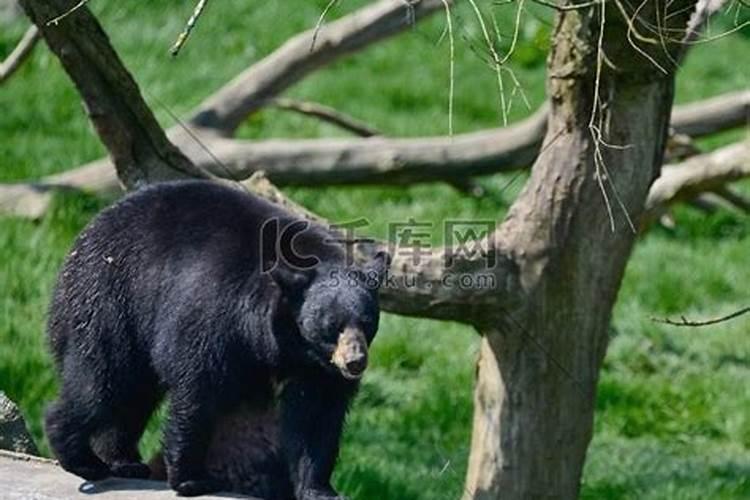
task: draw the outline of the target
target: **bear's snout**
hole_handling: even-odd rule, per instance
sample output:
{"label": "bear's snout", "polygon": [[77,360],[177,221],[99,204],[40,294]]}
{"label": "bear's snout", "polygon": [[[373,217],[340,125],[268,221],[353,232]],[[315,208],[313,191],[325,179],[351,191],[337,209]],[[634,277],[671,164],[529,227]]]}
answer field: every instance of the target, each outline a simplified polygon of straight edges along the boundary
{"label": "bear's snout", "polygon": [[368,356],[366,339],[364,334],[361,330],[353,328],[345,328],[343,332],[339,335],[337,345],[332,357],[331,362],[336,365],[344,377],[350,379],[359,379],[363,374],[367,366]]}
{"label": "bear's snout", "polygon": [[356,376],[360,376],[364,371],[367,365],[367,358],[366,354],[362,354],[364,355],[359,356],[354,359],[347,361],[346,365],[347,371],[351,374]]}

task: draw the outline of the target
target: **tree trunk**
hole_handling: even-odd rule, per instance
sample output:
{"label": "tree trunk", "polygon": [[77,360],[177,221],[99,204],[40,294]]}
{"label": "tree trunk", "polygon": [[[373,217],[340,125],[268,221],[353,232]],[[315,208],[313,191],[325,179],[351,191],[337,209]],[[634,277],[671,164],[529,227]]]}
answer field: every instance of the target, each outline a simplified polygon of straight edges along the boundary
{"label": "tree trunk", "polygon": [[[465,498],[488,499],[577,498],[586,451],[592,434],[596,385],[607,342],[612,308],[636,235],[627,220],[638,221],[651,183],[658,176],[667,134],[673,94],[673,71],[669,60],[677,55],[678,47],[667,46],[669,56],[661,46],[640,47],[668,72],[662,73],[630,46],[624,16],[607,2],[601,52],[597,49],[603,14],[599,7],[563,11],[558,17],[549,64],[548,88],[552,103],[545,146],[532,171],[531,178],[495,237],[510,250],[517,264],[524,301],[512,307],[500,307],[478,327],[484,336],[478,365],[473,434]],[[597,64],[603,52],[617,70],[603,64],[597,89]],[[654,24],[652,6],[644,5],[639,15]],[[686,17],[674,16],[670,29],[686,27]],[[600,127],[602,134],[598,145],[591,123]],[[691,2],[673,2],[669,10],[683,8]],[[596,94],[601,105],[594,107]]]}

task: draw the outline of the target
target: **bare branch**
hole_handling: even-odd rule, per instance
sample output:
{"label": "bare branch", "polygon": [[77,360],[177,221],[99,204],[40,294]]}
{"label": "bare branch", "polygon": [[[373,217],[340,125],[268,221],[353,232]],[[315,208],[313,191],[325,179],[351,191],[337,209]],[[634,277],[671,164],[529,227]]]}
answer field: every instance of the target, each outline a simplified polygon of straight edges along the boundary
{"label": "bare branch", "polygon": [[[196,155],[189,153],[194,149],[194,141],[175,140],[199,165],[222,177],[227,177],[226,167],[232,172],[230,177],[245,178],[262,169],[273,182],[280,185],[377,184],[400,184],[446,180],[511,171],[527,167],[535,158],[546,130],[547,107],[543,106],[529,118],[512,126],[447,137],[343,139],[236,141],[208,136],[209,146],[221,160],[221,169],[217,167],[214,159],[196,150]],[[750,91],[740,91],[677,107],[673,111],[671,126],[676,133],[690,132],[691,137],[698,137],[746,124],[750,114]]]}
{"label": "bare branch", "polygon": [[[253,165],[260,168],[264,163],[282,184],[342,184],[374,181],[378,174],[380,182],[407,182],[414,173],[407,167],[393,163],[392,144],[410,139],[388,139],[309,141],[268,141],[244,145],[235,141],[218,138],[204,138],[208,147],[229,167],[237,166],[234,155],[246,157],[245,147],[253,151]],[[652,185],[646,205],[646,221],[659,216],[665,207],[676,202],[690,200],[705,192],[716,192],[727,199],[726,184],[750,176],[750,145],[747,141],[695,156],[683,162],[662,167],[662,176]],[[117,192],[119,185],[115,171],[110,168],[108,160],[101,160],[74,170],[45,178],[36,183],[0,185],[0,213],[8,213],[29,217],[37,217],[43,214],[49,201],[49,192],[54,189],[77,189],[93,192]],[[458,135],[456,149],[442,150],[427,139],[412,144],[412,155],[433,153],[436,161],[431,168],[421,168],[416,171],[426,181],[426,172],[433,172],[432,180],[453,181],[460,161],[449,154],[469,152],[483,144],[482,140],[469,138],[463,143]],[[307,172],[300,166],[303,159],[325,162],[351,153],[350,166],[363,162],[383,165],[379,172],[354,168],[342,173],[333,168],[324,169],[325,164],[307,163],[315,168]],[[193,143],[186,152],[199,166],[210,168],[218,175],[222,173],[214,160]],[[253,172],[252,167],[234,171],[239,177],[249,177]],[[338,142],[359,144],[364,147],[349,150],[343,149]],[[284,165],[272,160],[279,157],[281,151],[285,151]],[[498,144],[497,140],[487,140],[487,145]],[[316,150],[315,157],[309,157],[310,150]],[[487,155],[487,149],[478,153]],[[379,150],[384,156],[377,158]],[[397,179],[392,181],[389,172]],[[451,143],[446,138],[444,146]]]}
{"label": "bare branch", "polygon": [[0,62],[0,85],[17,71],[31,54],[34,48],[41,37],[38,28],[33,24],[25,33],[19,43],[4,61]]}
{"label": "bare branch", "polygon": [[310,211],[303,206],[286,197],[277,187],[270,182],[262,171],[254,174],[242,184],[251,191],[259,195],[276,204],[284,207],[290,211],[304,218],[317,223],[326,224],[327,222],[324,218]]}
{"label": "bare branch", "polygon": [[[284,179],[299,169],[301,160],[310,161],[310,165],[302,164],[301,172],[314,177],[311,171],[323,169],[315,182],[323,184],[345,178],[345,183],[410,182],[453,179],[473,175],[480,175],[526,167],[535,158],[534,145],[538,147],[545,132],[546,116],[540,110],[531,121],[537,137],[532,136],[524,123],[510,127],[507,132],[499,129],[462,135],[452,138],[395,139],[380,143],[372,139],[348,141],[344,140],[301,141],[294,144],[284,141],[220,143],[231,157],[220,159],[233,171],[249,175],[259,168],[264,168],[275,182],[307,183],[307,180]],[[246,112],[251,112],[273,101],[273,96],[316,69],[342,55],[364,47],[377,40],[395,34],[409,25],[404,18],[417,20],[444,7],[444,0],[423,0],[412,3],[414,16],[404,16],[405,0],[382,0],[324,27],[314,51],[310,53],[311,32],[300,34],[248,70],[203,103],[193,115],[192,127],[211,149],[218,144],[217,135],[224,135],[231,130],[226,120],[242,119]],[[675,111],[673,126],[677,132],[689,130],[696,135],[718,131],[744,122],[750,99],[750,92],[741,92],[721,97],[723,106],[717,106],[709,100],[706,105],[713,108],[708,110],[699,105],[690,113],[681,115],[679,106]],[[217,170],[216,161],[189,135],[176,126],[169,134],[180,148],[201,164]],[[280,149],[282,154],[270,166],[258,164],[263,161]],[[342,157],[352,151],[357,153],[357,162],[345,161]],[[714,116],[707,127],[699,125],[706,116]],[[215,124],[219,129],[213,130],[195,124]],[[340,176],[331,171],[334,165],[341,169]],[[249,154],[247,158],[238,157],[240,151]],[[234,177],[222,169],[221,176]],[[389,148],[378,154],[380,146]]]}
{"label": "bare branch", "polygon": [[[382,184],[399,184],[436,181],[484,175],[521,169],[529,166],[538,153],[546,129],[547,109],[544,105],[529,118],[512,126],[447,137],[343,139],[240,141],[218,138],[210,141],[210,146],[222,163],[221,171],[227,167],[235,178],[245,178],[262,169],[274,183],[281,185]],[[673,112],[672,128],[678,133],[691,132],[697,137],[745,124],[750,108],[750,92],[744,91],[728,94],[696,103],[676,107]],[[193,160],[216,175],[227,176],[218,169],[210,156],[189,154]],[[190,145],[178,140],[178,144],[186,151],[192,151]]]}
{"label": "bare branch", "polygon": [[[712,193],[702,193],[692,199],[687,201],[688,205],[707,214],[711,214],[716,212],[722,208],[722,200],[720,199]],[[674,226],[676,228],[676,221]]]}
{"label": "bare branch", "polygon": [[664,154],[664,163],[672,163],[683,160],[701,153],[701,151],[690,136],[684,134],[680,134],[672,132],[669,136]]}
{"label": "bare branch", "polygon": [[[258,170],[265,170],[270,178],[280,184],[301,184],[306,185],[396,183],[439,181],[452,182],[456,179],[524,168],[536,157],[546,125],[547,109],[541,109],[525,121],[503,128],[449,137],[402,139],[375,137],[363,139],[277,140],[253,142],[232,140],[220,137],[206,129],[194,129],[205,149],[181,129],[172,129],[168,135],[195,162],[223,177],[245,178]],[[118,180],[109,160],[104,159],[31,183],[0,185],[0,212],[35,218],[43,214],[47,209],[51,189],[58,188],[78,189],[93,192],[111,192],[118,189]],[[672,124],[679,130],[693,130],[698,136],[737,124],[739,115],[748,108],[749,92],[739,92],[674,108]],[[712,123],[704,128],[698,124],[705,118]],[[214,152],[221,165],[206,150]],[[672,166],[664,168],[668,177]]]}
{"label": "bare branch", "polygon": [[188,20],[185,27],[170,50],[171,55],[176,57],[186,42],[197,22],[199,18],[202,14],[207,4],[208,0],[199,0],[191,16]]}
{"label": "bare branch", "polygon": [[444,8],[443,0],[381,0],[318,29],[312,29],[292,37],[280,48],[242,73],[201,104],[190,120],[194,126],[215,128],[229,135],[247,116],[262,107],[263,103],[276,96],[313,71],[343,56],[361,49],[373,43],[398,33],[409,27],[411,23]]}
{"label": "bare branch", "polygon": [[89,0],[80,0],[80,1],[60,14],[52,18],[45,23],[48,25],[57,25],[63,20],[87,4]]}
{"label": "bare branch", "polygon": [[325,7],[321,13],[315,27],[313,31],[313,35],[311,43],[311,49],[309,50],[314,50],[315,44],[317,40],[318,35],[322,26],[326,16],[333,7],[337,4],[339,0],[329,0],[328,4]]}
{"label": "bare branch", "polygon": [[199,153],[191,156],[197,164],[220,176],[226,176],[224,169],[230,169],[233,178],[245,178],[262,169],[275,184],[284,185],[400,184],[443,180],[519,169],[529,165],[537,156],[546,122],[546,111],[542,109],[526,120],[514,126],[448,137],[435,137],[404,139],[375,137],[364,139],[272,140],[254,142],[217,138],[210,141],[209,146],[223,165],[218,168],[211,157]]}
{"label": "bare branch", "polygon": [[663,167],[661,176],[652,185],[646,202],[645,215],[647,220],[659,214],[663,207],[678,201],[694,199],[699,193],[720,190],[726,184],[750,176],[750,139],[745,141],[727,146],[712,152],[692,157],[684,162]]}
{"label": "bare branch", "polygon": [[685,316],[681,316],[679,322],[668,318],[661,318],[651,317],[652,321],[679,327],[700,327],[718,324],[734,319],[750,312],[750,307],[746,307],[744,308],[722,317],[699,321],[688,320]]}
{"label": "bare branch", "polygon": [[697,138],[734,128],[750,125],[750,90],[744,90],[720,95],[709,99],[677,106],[673,109],[671,121],[671,125],[675,132]]}
{"label": "bare branch", "polygon": [[733,190],[728,186],[726,185],[714,191],[714,194],[719,197],[732,207],[745,214],[750,214],[750,200],[741,194]]}
{"label": "bare branch", "polygon": [[331,107],[316,103],[285,98],[277,98],[270,101],[271,105],[279,109],[287,110],[309,116],[318,118],[323,121],[351,132],[361,137],[370,137],[383,135],[381,132],[360,120],[347,115]]}
{"label": "bare branch", "polygon": [[88,192],[100,195],[119,193],[123,191],[110,159],[106,158],[63,173],[46,177],[37,182],[5,184],[0,184],[0,214],[5,214],[34,219],[42,217],[48,209],[52,198],[53,192],[57,190],[67,190]]}

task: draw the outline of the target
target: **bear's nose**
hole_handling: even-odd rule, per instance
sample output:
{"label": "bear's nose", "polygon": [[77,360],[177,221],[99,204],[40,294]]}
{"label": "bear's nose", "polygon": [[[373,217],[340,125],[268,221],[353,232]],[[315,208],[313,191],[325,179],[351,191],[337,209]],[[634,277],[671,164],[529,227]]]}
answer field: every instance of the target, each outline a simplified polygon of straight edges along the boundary
{"label": "bear's nose", "polygon": [[367,365],[367,356],[362,355],[347,361],[346,366],[347,371],[351,374],[357,376],[363,373]]}

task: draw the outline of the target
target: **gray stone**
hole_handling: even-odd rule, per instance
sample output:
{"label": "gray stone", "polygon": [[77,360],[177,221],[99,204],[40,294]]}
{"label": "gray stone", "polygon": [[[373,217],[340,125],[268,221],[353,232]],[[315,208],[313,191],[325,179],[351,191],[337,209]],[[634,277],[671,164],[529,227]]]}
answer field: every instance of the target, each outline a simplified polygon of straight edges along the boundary
{"label": "gray stone", "polygon": [[[141,480],[109,479],[95,483],[87,482],[62,470],[54,461],[0,450],[0,500],[68,500],[72,499],[121,500],[175,500],[177,495],[162,482]],[[215,500],[223,498],[250,498],[232,494],[202,495],[200,500]]]}
{"label": "gray stone", "polygon": [[31,436],[28,431],[23,417],[17,406],[6,396],[4,392],[0,391],[0,450],[6,450],[33,455],[39,455],[38,450]]}

